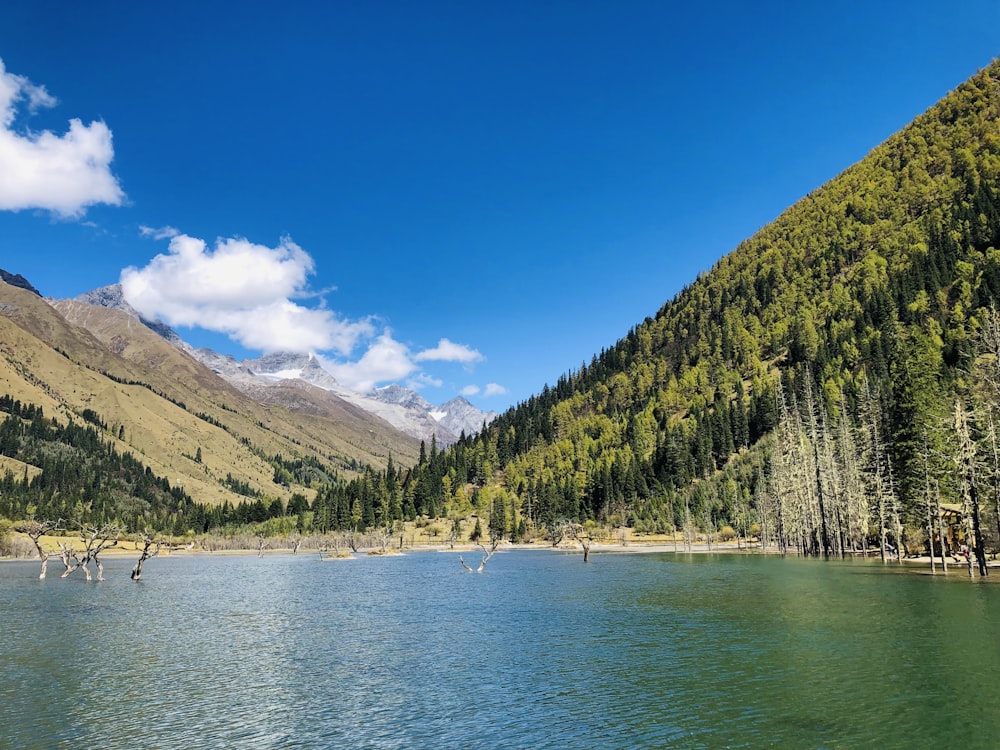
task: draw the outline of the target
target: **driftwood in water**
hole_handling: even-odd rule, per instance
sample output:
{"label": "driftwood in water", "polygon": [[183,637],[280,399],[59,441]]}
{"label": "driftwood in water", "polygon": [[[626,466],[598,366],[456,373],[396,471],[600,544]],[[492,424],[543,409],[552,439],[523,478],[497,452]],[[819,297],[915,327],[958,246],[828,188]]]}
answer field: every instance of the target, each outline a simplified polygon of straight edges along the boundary
{"label": "driftwood in water", "polygon": [[484,569],[488,561],[495,553],[503,538],[498,536],[491,541],[489,548],[482,544],[479,545],[483,552],[483,556],[479,565],[476,571],[481,573]]}

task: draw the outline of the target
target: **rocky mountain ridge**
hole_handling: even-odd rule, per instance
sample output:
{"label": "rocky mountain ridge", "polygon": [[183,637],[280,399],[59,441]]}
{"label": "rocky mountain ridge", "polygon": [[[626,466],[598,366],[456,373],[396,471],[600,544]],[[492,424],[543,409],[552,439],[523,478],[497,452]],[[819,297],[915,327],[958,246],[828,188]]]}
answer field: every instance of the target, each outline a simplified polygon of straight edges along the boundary
{"label": "rocky mountain ridge", "polygon": [[[480,410],[460,396],[438,406],[433,405],[414,391],[395,384],[375,389],[368,393],[360,393],[342,386],[332,374],[323,367],[320,358],[308,353],[274,352],[243,361],[207,348],[193,348],[168,326],[145,318],[128,303],[118,283],[93,290],[75,298],[76,302],[125,312],[166,340],[188,354],[244,393],[261,402],[281,404],[290,409],[305,408],[301,402],[302,389],[273,388],[289,381],[302,381],[387,422],[406,435],[423,440],[434,438],[440,446],[452,445],[463,434],[473,434],[494,419],[497,414]],[[311,400],[308,409],[315,408]]]}

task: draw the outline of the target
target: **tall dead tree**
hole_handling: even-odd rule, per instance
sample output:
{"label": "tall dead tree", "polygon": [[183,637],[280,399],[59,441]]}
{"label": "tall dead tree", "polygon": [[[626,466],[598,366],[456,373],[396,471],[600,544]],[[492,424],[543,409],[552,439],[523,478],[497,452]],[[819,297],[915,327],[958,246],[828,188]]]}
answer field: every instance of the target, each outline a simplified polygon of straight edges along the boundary
{"label": "tall dead tree", "polygon": [[[810,369],[804,368],[803,407],[805,411],[806,435],[811,448],[812,474],[819,524],[819,543],[816,547],[822,546],[823,557],[828,558],[832,548],[829,530],[827,505],[830,499],[828,495],[828,475],[823,457],[828,451],[829,438],[826,428],[826,421],[822,413],[823,407],[815,402],[813,383]],[[817,530],[814,526],[813,533],[814,539]]]}
{"label": "tall dead tree", "polygon": [[[954,419],[955,434],[957,441],[955,459],[963,497],[963,509],[967,522],[967,543],[971,539],[980,576],[988,576],[981,524],[979,494],[977,475],[977,465],[976,446],[972,436],[968,421],[968,416],[961,398],[955,402]],[[969,573],[971,577],[972,570],[970,565]]]}
{"label": "tall dead tree", "polygon": [[[931,570],[932,574],[936,573],[936,567],[934,537],[934,517],[929,464],[929,452],[927,433],[926,428],[923,433],[923,459],[925,503],[926,521],[926,531],[927,535]],[[944,540],[941,538],[942,560]]]}
{"label": "tall dead tree", "polygon": [[992,489],[998,536],[998,545],[1000,545],[1000,449],[994,415],[994,407],[1000,403],[1000,313],[994,305],[983,313],[977,340],[978,355],[974,369],[974,381],[979,392],[977,400],[981,402],[979,411],[985,412],[985,419],[980,418],[980,423],[985,423],[986,436],[992,455],[992,464],[990,473],[992,478]]}
{"label": "tall dead tree", "polygon": [[846,541],[842,544],[845,549],[849,546],[852,553],[860,552],[867,557],[867,537],[871,522],[870,508],[858,445],[857,429],[848,413],[845,401],[840,401],[840,416],[836,439],[837,472],[843,497],[842,507],[846,516],[845,527]]}
{"label": "tall dead tree", "polygon": [[[992,488],[995,518],[998,532],[997,543],[1000,548],[1000,444],[998,440],[993,407],[985,406],[987,432],[986,436],[991,454],[990,475],[992,479]],[[994,548],[994,560],[997,556],[997,548]]]}
{"label": "tall dead tree", "polygon": [[779,383],[776,394],[779,421],[777,426],[772,465],[772,482],[777,504],[779,548],[783,555],[791,545],[804,554],[808,553],[807,509],[809,488],[811,479],[803,452],[805,441],[800,414],[793,393],[791,405],[786,399],[784,389]]}
{"label": "tall dead tree", "polygon": [[902,552],[901,525],[884,428],[882,407],[878,391],[864,375],[861,382],[860,415],[860,424],[866,475],[879,526],[880,553],[883,564],[888,562],[890,528],[894,529],[897,552]]}

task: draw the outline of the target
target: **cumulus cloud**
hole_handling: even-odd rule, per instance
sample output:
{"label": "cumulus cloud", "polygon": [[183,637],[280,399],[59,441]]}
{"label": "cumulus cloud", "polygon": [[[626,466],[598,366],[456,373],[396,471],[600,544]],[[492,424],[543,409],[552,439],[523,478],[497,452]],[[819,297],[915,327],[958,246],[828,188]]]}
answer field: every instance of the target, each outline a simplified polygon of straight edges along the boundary
{"label": "cumulus cloud", "polygon": [[417,361],[440,361],[466,363],[482,361],[484,357],[481,353],[464,345],[454,343],[446,338],[441,338],[436,347],[418,353],[413,357]]}
{"label": "cumulus cloud", "polygon": [[505,395],[507,392],[507,388],[495,383],[488,383],[485,388],[484,395],[488,397],[491,396]]}
{"label": "cumulus cloud", "polygon": [[88,206],[100,203],[122,205],[125,195],[109,167],[113,158],[112,133],[104,122],[95,122],[85,125],[77,118],[69,120],[69,131],[61,137],[49,131],[38,133],[28,131],[18,132],[14,125],[20,106],[26,104],[29,115],[39,109],[55,106],[56,101],[43,86],[34,85],[25,77],[8,72],[0,59],[0,210],[45,209],[67,218],[81,216]]}
{"label": "cumulus cloud", "polygon": [[477,395],[480,391],[479,386],[472,384],[466,386],[461,389],[460,394],[467,397]]}
{"label": "cumulus cloud", "polygon": [[[146,317],[159,319],[173,326],[199,327],[226,334],[248,348],[266,351],[316,351],[333,350],[348,356],[362,337],[371,335],[374,331],[369,320],[346,321],[324,308],[308,308],[293,302],[293,298],[308,295],[307,280],[314,269],[313,259],[289,238],[284,238],[274,249],[241,238],[219,239],[211,250],[203,240],[178,233],[171,237],[167,253],[157,255],[142,270],[131,266],[122,271],[120,280],[126,301]],[[162,229],[149,231],[152,236],[172,236]]]}
{"label": "cumulus cloud", "polygon": [[317,354],[322,364],[342,385],[359,392],[368,392],[376,386],[392,382],[405,382],[409,388],[442,387],[442,380],[422,370],[422,363],[436,362],[469,364],[485,359],[476,349],[441,338],[435,347],[418,351],[395,339],[391,328],[377,329],[374,317],[347,321],[322,305],[307,307],[300,300],[317,296],[307,285],[315,269],[312,257],[289,238],[282,238],[276,247],[263,246],[242,238],[218,239],[211,248],[204,240],[186,235],[169,226],[159,228],[142,226],[141,235],[169,241],[167,252],[155,256],[144,268],[128,267],[121,272],[120,281],[125,299],[146,318],[161,320],[171,326],[196,327],[225,334],[246,348],[265,352],[288,351]]}
{"label": "cumulus cloud", "polygon": [[326,362],[325,366],[339,382],[352,389],[361,392],[367,392],[380,383],[393,382],[405,379],[417,369],[408,347],[392,338],[391,331],[387,330],[374,341],[360,359],[354,362]]}

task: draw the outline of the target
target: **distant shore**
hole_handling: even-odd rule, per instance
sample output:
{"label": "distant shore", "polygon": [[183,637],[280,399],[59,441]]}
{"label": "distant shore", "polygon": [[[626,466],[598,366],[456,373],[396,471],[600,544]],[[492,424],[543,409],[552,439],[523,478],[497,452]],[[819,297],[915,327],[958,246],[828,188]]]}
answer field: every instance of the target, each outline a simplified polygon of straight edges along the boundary
{"label": "distant shore", "polygon": [[[296,553],[289,547],[264,548],[263,553],[254,548],[208,549],[201,547],[164,547],[159,553],[159,558],[251,555],[267,557],[277,555],[320,556],[327,560],[348,559],[365,556],[395,556],[413,553],[441,553],[476,554],[483,548],[474,542],[464,541],[455,543],[441,542],[406,544],[401,549],[396,545],[388,547],[385,552],[378,548],[360,548],[356,551],[344,550],[338,555],[332,554],[332,550],[319,550],[315,548],[300,548]],[[592,542],[589,555],[667,553],[680,555],[735,554],[760,555],[775,557],[782,555],[776,547],[762,548],[754,544],[727,542],[709,544],[700,542],[688,545],[681,542],[629,540],[624,545],[620,542]],[[580,544],[563,542],[558,545],[541,542],[505,543],[498,547],[497,552],[528,551],[556,553],[566,555],[584,555]],[[118,546],[107,549],[101,554],[105,559],[130,557],[140,553],[132,541],[124,541]],[[927,555],[905,557],[902,562],[905,566],[930,568],[931,562]],[[870,550],[867,556],[855,553],[845,559],[880,561],[879,550]],[[37,555],[16,557],[0,556],[0,562],[39,562]],[[966,568],[966,562],[948,557],[948,570]],[[1000,560],[987,560],[987,568],[1000,568]],[[49,561],[58,561],[58,552],[49,552]],[[801,557],[795,552],[788,552],[788,557]],[[940,568],[940,558],[935,558],[936,566]],[[831,560],[839,559],[839,555],[830,555]],[[899,564],[893,559],[888,565]]]}

